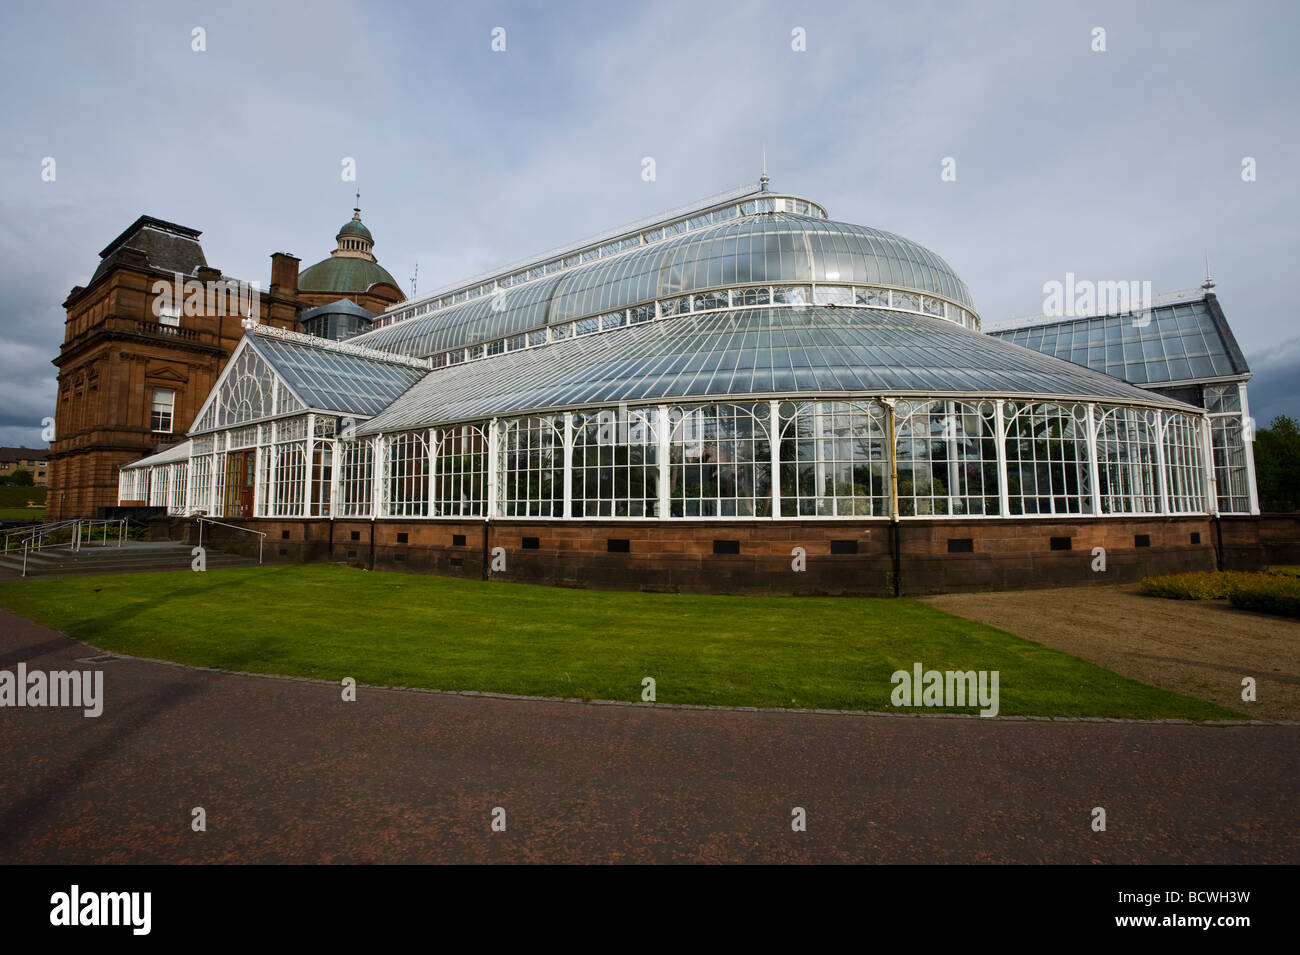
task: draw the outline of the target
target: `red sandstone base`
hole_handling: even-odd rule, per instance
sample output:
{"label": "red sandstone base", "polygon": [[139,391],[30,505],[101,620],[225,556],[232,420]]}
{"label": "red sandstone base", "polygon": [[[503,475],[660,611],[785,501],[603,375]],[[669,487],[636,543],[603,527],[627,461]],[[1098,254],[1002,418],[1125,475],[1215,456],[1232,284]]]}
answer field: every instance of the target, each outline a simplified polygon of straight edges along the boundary
{"label": "red sandstone base", "polygon": [[[1300,516],[1274,515],[1260,518],[1034,519],[991,521],[948,519],[905,522],[663,522],[459,521],[258,519],[238,523],[265,533],[264,562],[337,562],[365,568],[598,589],[786,595],[892,595],[1090,585],[1135,581],[1144,576],[1192,570],[1259,569],[1271,563],[1300,563]],[[256,554],[254,536],[208,525],[203,536],[217,549]],[[153,523],[154,536],[188,540],[195,535],[194,521],[161,518]]]}

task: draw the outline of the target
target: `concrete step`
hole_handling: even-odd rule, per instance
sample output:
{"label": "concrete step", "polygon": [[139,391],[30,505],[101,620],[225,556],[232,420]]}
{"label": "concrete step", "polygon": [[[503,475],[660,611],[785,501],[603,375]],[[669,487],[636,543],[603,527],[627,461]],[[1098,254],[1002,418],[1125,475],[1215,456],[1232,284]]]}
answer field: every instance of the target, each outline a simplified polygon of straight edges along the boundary
{"label": "concrete step", "polygon": [[[61,576],[143,572],[190,569],[192,562],[191,545],[177,542],[127,542],[120,546],[83,546],[79,552],[64,546],[48,547],[27,554],[26,577]],[[206,548],[206,565],[208,569],[257,566],[256,558]],[[6,555],[0,554],[0,569],[8,576],[22,573],[23,554],[12,550]]]}

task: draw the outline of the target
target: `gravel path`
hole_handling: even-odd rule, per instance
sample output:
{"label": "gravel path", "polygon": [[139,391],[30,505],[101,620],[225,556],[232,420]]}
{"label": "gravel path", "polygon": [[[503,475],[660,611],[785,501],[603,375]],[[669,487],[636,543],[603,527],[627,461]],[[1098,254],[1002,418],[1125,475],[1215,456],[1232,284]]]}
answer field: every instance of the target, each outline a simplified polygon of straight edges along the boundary
{"label": "gravel path", "polygon": [[[946,595],[921,598],[931,605],[1075,655],[1142,682],[1224,705],[1253,718],[1300,720],[1300,621],[1236,610],[1223,601],[1184,601],[1142,596],[1136,584],[1118,586]],[[1255,677],[1257,698],[1253,703],[1241,700],[1243,677]]]}

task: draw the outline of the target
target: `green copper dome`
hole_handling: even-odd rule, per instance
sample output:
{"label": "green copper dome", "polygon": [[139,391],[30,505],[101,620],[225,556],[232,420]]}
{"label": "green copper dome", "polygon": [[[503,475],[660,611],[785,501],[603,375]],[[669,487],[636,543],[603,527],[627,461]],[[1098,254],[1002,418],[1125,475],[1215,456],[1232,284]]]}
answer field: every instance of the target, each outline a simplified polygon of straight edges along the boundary
{"label": "green copper dome", "polygon": [[373,243],[373,238],[367,227],[358,219],[352,219],[345,223],[338,232],[337,237],[354,236],[362,238]]}
{"label": "green copper dome", "polygon": [[400,286],[387,270],[375,262],[363,258],[335,256],[326,259],[302,271],[299,276],[299,289],[305,291],[315,291],[349,293],[364,292],[375,284],[386,283],[400,290]]}

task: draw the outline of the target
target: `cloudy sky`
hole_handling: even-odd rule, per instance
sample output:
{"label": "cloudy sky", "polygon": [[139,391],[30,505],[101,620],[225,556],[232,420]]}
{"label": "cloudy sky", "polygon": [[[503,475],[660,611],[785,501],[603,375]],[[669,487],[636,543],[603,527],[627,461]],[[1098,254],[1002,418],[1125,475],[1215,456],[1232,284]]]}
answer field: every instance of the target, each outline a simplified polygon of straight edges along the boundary
{"label": "cloudy sky", "polygon": [[[379,260],[407,287],[417,264],[423,290],[757,179],[764,145],[773,187],[816,198],[834,218],[897,232],[936,250],[966,279],[986,322],[1041,311],[1044,283],[1072,273],[1097,280],[1150,280],[1158,293],[1202,283],[1207,255],[1227,315],[1257,375],[1250,392],[1257,417],[1300,412],[1300,331],[1296,317],[1300,64],[1294,50],[1300,7],[1290,3],[1037,3],[713,2],[456,4],[209,2],[6,4],[0,16],[0,49],[8,82],[0,175],[0,444],[39,444],[40,420],[53,411],[64,297],[90,276],[105,245],[142,213],[201,229],[208,262],[231,275],[267,283],[270,253],[288,250],[310,264],[326,256],[359,188]],[[956,159],[956,181],[940,180],[944,157]],[[342,162],[355,159],[358,183],[342,181]],[[1256,181],[1242,181],[1243,158],[1255,159]],[[44,158],[55,158],[55,181],[41,179]],[[655,159],[655,181],[642,180],[643,158]],[[1105,52],[1092,50],[1096,27],[1105,29]],[[496,27],[505,29],[505,51],[492,51]],[[195,28],[202,28],[206,50],[193,50]]]}

